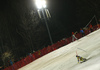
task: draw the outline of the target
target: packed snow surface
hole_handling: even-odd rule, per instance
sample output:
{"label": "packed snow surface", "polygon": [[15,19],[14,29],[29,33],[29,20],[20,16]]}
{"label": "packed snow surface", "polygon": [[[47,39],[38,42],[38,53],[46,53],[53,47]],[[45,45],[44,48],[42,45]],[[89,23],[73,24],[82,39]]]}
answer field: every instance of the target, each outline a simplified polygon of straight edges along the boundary
{"label": "packed snow surface", "polygon": [[[20,70],[100,70],[100,29],[98,30],[97,30],[82,38],[71,43],[56,50],[40,58],[25,66],[19,69]],[[82,63],[78,63],[76,56],[77,53],[78,55],[88,59],[87,61]]]}

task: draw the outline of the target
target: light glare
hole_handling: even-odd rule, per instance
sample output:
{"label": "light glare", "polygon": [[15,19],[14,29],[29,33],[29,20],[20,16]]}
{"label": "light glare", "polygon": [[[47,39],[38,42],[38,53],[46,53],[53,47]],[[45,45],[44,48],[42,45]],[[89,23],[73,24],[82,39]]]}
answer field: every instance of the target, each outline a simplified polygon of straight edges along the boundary
{"label": "light glare", "polygon": [[44,0],[36,0],[36,4],[38,9],[45,8],[46,8],[46,1]]}
{"label": "light glare", "polygon": [[42,3],[43,8],[46,8],[46,2],[47,1],[43,0]]}

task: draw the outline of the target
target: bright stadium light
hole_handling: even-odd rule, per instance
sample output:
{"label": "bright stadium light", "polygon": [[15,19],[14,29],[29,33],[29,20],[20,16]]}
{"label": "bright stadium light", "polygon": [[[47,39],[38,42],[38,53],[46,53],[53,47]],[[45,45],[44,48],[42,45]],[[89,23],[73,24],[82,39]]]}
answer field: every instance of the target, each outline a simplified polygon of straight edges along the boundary
{"label": "bright stadium light", "polygon": [[48,33],[50,40],[52,46],[53,43],[52,38],[50,32],[47,22],[46,18],[50,18],[51,17],[49,12],[46,8],[46,0],[35,0],[36,5],[38,9],[37,10],[38,14],[41,20],[43,18],[44,21],[46,25],[48,32]]}
{"label": "bright stadium light", "polygon": [[46,8],[46,1],[44,0],[36,0],[36,5],[38,9],[45,8]]}
{"label": "bright stadium light", "polygon": [[43,0],[42,3],[43,8],[46,8],[46,2],[47,1]]}

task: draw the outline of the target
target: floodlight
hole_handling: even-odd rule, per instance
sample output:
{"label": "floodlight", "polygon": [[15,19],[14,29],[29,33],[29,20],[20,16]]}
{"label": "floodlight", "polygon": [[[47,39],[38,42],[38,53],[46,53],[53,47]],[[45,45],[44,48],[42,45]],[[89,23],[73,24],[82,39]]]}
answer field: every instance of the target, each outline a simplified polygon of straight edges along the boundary
{"label": "floodlight", "polygon": [[46,8],[46,1],[44,0],[42,0],[42,4],[43,8]]}
{"label": "floodlight", "polygon": [[45,8],[46,8],[46,1],[44,0],[36,0],[36,5],[38,9]]}

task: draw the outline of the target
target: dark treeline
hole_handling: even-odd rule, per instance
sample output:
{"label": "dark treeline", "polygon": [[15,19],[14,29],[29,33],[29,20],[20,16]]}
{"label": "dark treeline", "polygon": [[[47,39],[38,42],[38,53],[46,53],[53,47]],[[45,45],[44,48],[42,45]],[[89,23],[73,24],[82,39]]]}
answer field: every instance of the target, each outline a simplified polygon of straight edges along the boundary
{"label": "dark treeline", "polygon": [[[46,26],[43,20],[39,20],[41,19],[38,17],[37,11],[34,4],[33,4],[32,0],[2,0],[0,3],[0,57],[1,55],[0,61],[1,65],[3,64],[7,66],[8,61],[11,59],[17,60],[21,57],[25,57],[28,53],[32,52],[33,50],[36,51],[43,48],[49,46],[47,45],[51,45],[48,34]],[[66,1],[61,3],[63,3],[62,6],[58,5],[62,2],[56,2],[57,0],[56,1],[52,0],[48,1],[48,7],[50,11],[52,18],[48,21],[48,25],[50,29],[51,34],[53,42],[54,43],[64,38],[66,38],[70,36],[72,31],[76,31],[80,29],[80,27],[84,27],[90,20],[93,17],[94,13],[97,17],[98,20],[100,16],[100,1],[98,0],[76,0],[75,2],[71,2],[70,0],[66,2]],[[53,3],[51,2],[53,1]]]}
{"label": "dark treeline", "polygon": [[[40,20],[38,19],[37,14],[35,16],[35,12],[31,3],[33,2],[27,0],[21,1],[23,0],[6,0],[1,2],[0,2],[2,6],[1,5],[0,14],[0,50],[1,58],[5,64],[11,59],[15,59],[16,57],[17,61],[20,57],[25,56],[29,53],[33,51],[34,49],[35,51],[41,49],[44,44],[45,41],[43,40],[47,38],[47,36],[45,36],[46,29],[44,25],[40,24]],[[0,62],[2,65],[3,63]]]}

